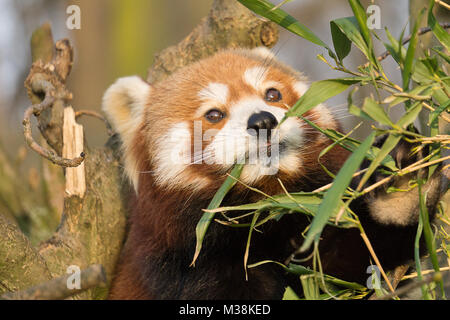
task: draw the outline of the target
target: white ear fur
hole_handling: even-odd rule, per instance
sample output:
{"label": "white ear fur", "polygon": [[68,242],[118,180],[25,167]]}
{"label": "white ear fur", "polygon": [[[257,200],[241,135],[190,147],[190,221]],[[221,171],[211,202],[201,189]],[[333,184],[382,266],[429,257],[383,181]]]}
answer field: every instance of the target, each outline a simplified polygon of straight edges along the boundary
{"label": "white ear fur", "polygon": [[129,150],[136,132],[142,121],[143,111],[148,102],[151,91],[151,86],[140,78],[135,76],[118,79],[115,83],[108,88],[104,95],[103,99],[102,108],[115,131],[120,134],[123,143],[124,153],[125,170],[136,190],[137,188],[139,174],[136,160]]}
{"label": "white ear fur", "polygon": [[265,59],[271,59],[275,58],[275,56],[273,52],[269,49],[267,47],[261,46],[259,47],[255,47],[257,48],[252,49],[252,52]]}
{"label": "white ear fur", "polygon": [[113,127],[116,132],[120,134],[123,138],[131,133],[138,125],[144,108],[148,100],[151,89],[150,85],[145,82],[140,78],[135,76],[118,79],[115,83],[108,88],[104,95],[102,107]]}

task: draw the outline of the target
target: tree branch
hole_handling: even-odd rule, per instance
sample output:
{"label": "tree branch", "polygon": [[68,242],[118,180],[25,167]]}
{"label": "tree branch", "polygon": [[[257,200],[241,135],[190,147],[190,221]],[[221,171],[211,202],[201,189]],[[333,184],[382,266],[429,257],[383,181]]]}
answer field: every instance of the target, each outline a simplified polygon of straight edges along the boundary
{"label": "tree branch", "polygon": [[69,288],[68,283],[73,275],[71,274],[57,278],[22,291],[6,293],[0,297],[0,300],[62,300],[78,294],[94,287],[102,285],[106,285],[106,278],[105,271],[101,265],[93,265],[88,268],[80,272],[80,289],[73,289]]}
{"label": "tree branch", "polygon": [[259,18],[244,6],[234,0],[215,0],[208,16],[204,18],[200,24],[183,40],[178,44],[168,48],[156,55],[154,64],[149,70],[147,78],[148,82],[153,83],[163,79],[178,69],[208,56],[216,52],[220,49],[231,47],[253,47],[262,46],[271,47],[275,45],[278,39],[278,31],[277,27],[274,23],[265,21]]}

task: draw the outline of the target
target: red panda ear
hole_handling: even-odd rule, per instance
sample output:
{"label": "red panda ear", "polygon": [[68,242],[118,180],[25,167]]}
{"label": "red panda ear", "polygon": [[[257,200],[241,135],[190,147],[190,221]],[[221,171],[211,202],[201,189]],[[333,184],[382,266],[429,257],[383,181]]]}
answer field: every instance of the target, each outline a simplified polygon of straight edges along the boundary
{"label": "red panda ear", "polygon": [[149,101],[151,90],[151,86],[139,77],[135,76],[118,79],[104,94],[102,108],[115,131],[120,134],[124,151],[125,171],[132,182],[135,188],[137,188],[138,179],[137,170],[137,161],[129,150],[136,132],[143,120],[144,110]]}
{"label": "red panda ear", "polygon": [[121,135],[122,139],[125,143],[130,136],[134,135],[134,131],[139,125],[142,120],[143,111],[147,103],[148,103],[151,90],[151,86],[143,80],[137,76],[119,78],[115,83],[108,88],[104,95],[102,108],[115,131]]}

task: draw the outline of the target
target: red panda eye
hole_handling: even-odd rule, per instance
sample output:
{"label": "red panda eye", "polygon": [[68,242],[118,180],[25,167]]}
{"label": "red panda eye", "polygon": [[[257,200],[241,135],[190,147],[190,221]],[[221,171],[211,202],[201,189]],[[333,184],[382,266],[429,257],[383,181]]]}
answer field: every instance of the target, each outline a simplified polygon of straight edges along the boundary
{"label": "red panda eye", "polygon": [[224,114],[220,111],[216,109],[214,109],[209,111],[205,114],[205,118],[212,123],[216,123],[221,121],[224,117]]}
{"label": "red panda eye", "polygon": [[281,100],[282,98],[281,92],[278,90],[274,88],[268,88],[265,94],[265,100],[269,102],[277,102]]}

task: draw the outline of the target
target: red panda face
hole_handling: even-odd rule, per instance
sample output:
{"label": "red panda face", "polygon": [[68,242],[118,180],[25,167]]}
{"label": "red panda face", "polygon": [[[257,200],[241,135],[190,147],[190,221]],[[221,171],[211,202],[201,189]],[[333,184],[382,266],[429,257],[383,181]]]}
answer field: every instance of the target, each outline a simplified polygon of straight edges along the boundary
{"label": "red panda face", "polygon": [[[291,117],[280,123],[286,112],[301,96],[307,89],[307,82],[301,75],[278,62],[268,49],[259,48],[252,50],[227,50],[193,64],[180,70],[162,82],[151,86],[136,77],[120,79],[105,94],[103,108],[123,140],[126,171],[136,188],[139,182],[139,172],[149,168],[157,184],[169,188],[180,188],[192,190],[202,190],[221,178],[237,163],[245,164],[240,178],[245,184],[253,185],[268,176],[298,177],[304,172],[309,160],[304,157],[323,142],[323,137],[310,137],[308,126],[299,119]],[[337,124],[326,107],[321,105],[304,115],[322,127],[337,129]]]}

